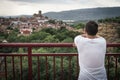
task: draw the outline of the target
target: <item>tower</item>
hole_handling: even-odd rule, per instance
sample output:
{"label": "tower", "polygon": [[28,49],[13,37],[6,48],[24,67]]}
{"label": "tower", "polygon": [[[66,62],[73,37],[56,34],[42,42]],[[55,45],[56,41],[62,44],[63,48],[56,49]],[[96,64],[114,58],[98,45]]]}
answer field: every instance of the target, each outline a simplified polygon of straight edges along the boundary
{"label": "tower", "polygon": [[42,15],[42,11],[41,10],[37,13],[40,15]]}

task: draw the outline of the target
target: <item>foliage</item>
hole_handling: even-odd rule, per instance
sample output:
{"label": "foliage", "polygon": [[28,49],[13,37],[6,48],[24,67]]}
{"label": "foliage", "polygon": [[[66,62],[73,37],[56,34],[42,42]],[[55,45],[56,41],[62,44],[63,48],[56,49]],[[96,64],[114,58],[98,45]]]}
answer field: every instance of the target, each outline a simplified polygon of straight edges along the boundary
{"label": "foliage", "polygon": [[[21,36],[23,35],[18,36],[18,31],[17,29],[13,30],[8,34],[0,34],[0,37],[2,37],[8,41],[9,42],[29,42],[40,43],[49,42],[51,43],[64,42],[62,43],[67,42],[73,42],[75,36],[76,36],[81,33],[67,30],[65,27],[61,27],[60,29],[46,28],[43,29],[37,32],[35,32],[29,36]],[[65,53],[70,52],[68,53],[72,52],[76,52],[76,49],[74,48],[33,48],[32,51],[34,53],[61,53],[59,52]],[[28,80],[28,59],[27,57],[23,57],[22,60],[23,64],[22,62],[22,69],[23,75],[22,75],[24,80]],[[0,52],[12,53],[13,52],[20,53],[24,53],[28,50],[25,48],[0,48]],[[44,57],[40,57],[40,75],[41,73],[40,78],[43,80],[44,80],[46,75],[45,70],[46,72],[45,67],[46,67],[45,63],[46,61]],[[61,59],[60,57],[56,57],[55,59],[56,65],[55,64],[56,68],[56,80],[60,80],[61,76],[60,78],[61,72],[61,68],[60,68],[61,66],[60,61],[61,63]],[[49,80],[53,80],[53,59],[50,57],[48,57],[48,76]],[[20,65],[20,60],[17,56],[14,60],[15,62],[15,74],[16,80],[19,80],[20,78],[20,68],[19,63]],[[37,80],[37,78],[38,66],[36,62],[37,61],[37,57],[33,57],[32,60],[33,64],[32,69],[33,67],[33,79],[36,80]],[[7,67],[9,71],[8,72],[8,80],[12,80],[13,76],[12,71],[13,70],[12,67],[11,63],[12,59],[13,58],[7,58],[7,63],[8,61]],[[68,68],[68,58],[64,58],[64,68],[63,73],[64,75],[69,73]],[[74,67],[75,65],[74,61],[76,60],[74,57],[71,65],[72,67],[72,69],[71,69],[74,74],[72,74],[73,79],[75,79],[76,75],[75,76],[75,71]],[[70,77],[66,75],[65,79],[67,79]]]}
{"label": "foliage", "polygon": [[[17,29],[13,30],[8,34],[3,34],[5,33],[0,34],[0,37],[4,37],[2,38],[5,39],[9,42],[21,42],[25,43],[23,42],[42,43],[49,43],[47,42],[52,43],[64,42],[62,43],[67,42],[73,42],[75,36],[79,34],[80,34],[80,33],[72,31],[67,30],[65,27],[61,27],[60,29],[48,28],[44,28],[41,30],[37,32],[35,32],[29,36],[24,36],[22,35],[18,36],[18,31]],[[43,52],[63,52],[61,51],[66,52],[70,49],[66,48],[62,49],[63,48],[53,48],[55,49],[50,50],[52,49],[41,49],[40,51]],[[6,53],[11,52],[13,52],[17,50],[19,50],[16,52],[20,53],[18,52],[24,52],[22,53],[26,52],[26,49],[22,50],[23,49],[18,49],[16,48],[15,50],[10,48],[6,50],[4,49],[0,49],[1,52],[8,52]],[[36,52],[39,52],[39,49],[39,48],[34,50],[35,53],[35,51],[36,50]],[[74,51],[76,50],[73,50],[72,48],[71,52],[72,50]]]}
{"label": "foliage", "polygon": [[[117,23],[117,26],[114,26],[116,30],[117,36],[118,34],[118,39],[116,39],[116,42],[120,42],[120,38],[119,40],[120,36],[120,24],[119,26],[120,22],[120,16],[116,17],[108,18],[103,19],[99,19],[98,22],[103,23],[113,23],[113,24]],[[116,53],[120,52],[120,48],[116,48],[112,49],[113,54],[114,53]]]}
{"label": "foliage", "polygon": [[17,40],[17,35],[18,33],[13,31],[11,32],[10,32],[7,38],[7,41],[10,42],[16,42]]}
{"label": "foliage", "polygon": [[0,31],[0,42],[1,42],[7,38],[8,36],[8,34]]}
{"label": "foliage", "polygon": [[81,29],[82,28],[83,29],[85,25],[86,24],[80,23],[77,24],[73,26],[73,27],[77,29]]}
{"label": "foliage", "polygon": [[[18,36],[18,34],[17,30],[10,32],[10,34],[6,34],[4,33],[0,34],[0,37],[3,37],[3,35],[5,40],[6,38],[8,42],[32,42],[36,43],[53,42],[51,43],[60,42],[64,43],[69,42],[73,42],[75,36],[79,35],[80,33],[72,31],[67,30],[65,27],[61,27],[60,29],[46,28],[43,29],[37,32],[35,32],[29,36]],[[60,80],[61,79],[61,75],[65,76],[63,80],[68,80],[69,78],[69,61],[70,57],[67,57],[63,58],[63,65],[64,63],[63,69],[63,73],[61,73],[61,57],[56,57],[55,60],[56,66],[55,64],[56,74],[56,80]],[[72,53],[76,52],[76,49],[74,48],[33,48],[32,51],[34,53],[68,53],[66,52]],[[40,65],[40,79],[43,80],[45,79],[46,75],[45,70],[46,72],[46,67],[45,63],[46,63],[45,57],[40,57],[40,61],[39,59]],[[22,60],[23,63],[22,64],[23,80],[28,80],[28,59],[27,57],[23,57]],[[0,48],[0,52],[13,53],[11,52],[24,53],[28,50],[25,48],[7,48]],[[39,57],[33,57],[32,60],[33,78],[33,80],[37,80],[38,74],[38,69],[37,58]],[[52,57],[48,57],[48,63],[47,61],[48,71],[48,76],[49,80],[53,80],[53,59]],[[76,78],[76,59],[78,58],[74,57],[71,57],[71,73],[72,80],[75,80]],[[16,80],[20,80],[20,66],[18,66],[20,63],[20,59],[18,58],[16,58],[14,59],[15,63],[15,74]],[[7,64],[8,72],[8,80],[12,80],[13,77],[12,72],[12,68],[13,68],[11,64],[12,58],[7,58],[8,66]],[[114,60],[114,58],[112,59],[111,57],[110,72],[110,76],[111,80],[113,80],[115,74],[114,71],[114,64],[112,60]],[[78,27],[82,25],[80,24],[79,24],[75,27],[78,28],[78,29],[83,27]],[[120,49],[117,48],[115,51],[120,51]],[[120,58],[118,58],[118,62],[120,62]],[[120,71],[120,68],[117,70]],[[120,74],[119,71],[118,74]]]}
{"label": "foliage", "polygon": [[55,20],[50,20],[47,22],[54,24],[56,23]]}
{"label": "foliage", "polygon": [[[32,57],[32,74],[33,74],[32,76],[33,80],[38,80],[38,73],[39,73],[38,71],[40,71],[40,79],[43,80],[47,77],[48,77],[49,80],[53,80],[54,74],[54,69],[55,69],[55,77],[56,75],[55,79],[58,80],[60,80],[62,75],[63,75],[63,80],[69,80],[70,76],[72,79],[73,80],[75,80],[77,77],[76,73],[77,74],[76,70],[77,68],[76,64],[77,65],[75,62],[77,62],[77,58],[75,57],[55,57],[55,68],[53,69],[53,57],[47,57],[47,64],[46,61],[46,57],[42,57],[34,56],[36,57]],[[15,80],[20,80],[20,76],[23,76],[22,77],[23,80],[28,80],[28,58],[26,57],[22,57],[22,72],[23,74],[21,75],[21,71],[20,68],[21,66],[19,65],[20,63],[20,58],[16,57],[12,58],[13,57],[8,57],[7,60],[7,68],[8,72],[7,73],[8,77],[7,78],[8,80],[12,80],[13,78],[13,74],[12,70],[13,70],[12,60],[14,59],[14,64],[15,62],[14,66],[15,78]],[[63,58],[63,71],[61,68],[61,58]],[[69,61],[70,59],[71,61],[71,66],[70,68]],[[48,72],[47,74],[48,76],[46,76],[46,68],[48,69],[47,72]],[[38,66],[38,62],[39,64],[41,66]],[[71,75],[68,73],[71,72]],[[1,79],[0,77],[1,80],[5,80],[3,79]],[[39,61],[38,59],[39,57]],[[39,70],[38,69],[39,67]]]}
{"label": "foliage", "polygon": [[120,39],[120,26],[118,26],[116,30],[116,31],[118,34],[118,35]]}
{"label": "foliage", "polygon": [[110,23],[111,22],[116,23],[120,23],[120,16],[116,17],[108,18],[103,19],[99,19],[98,22],[102,23],[109,22]]}

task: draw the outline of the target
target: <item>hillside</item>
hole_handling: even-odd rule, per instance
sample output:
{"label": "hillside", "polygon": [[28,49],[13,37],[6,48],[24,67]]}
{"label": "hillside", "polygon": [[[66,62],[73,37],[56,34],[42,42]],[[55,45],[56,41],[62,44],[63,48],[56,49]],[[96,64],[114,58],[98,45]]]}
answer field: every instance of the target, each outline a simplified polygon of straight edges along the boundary
{"label": "hillside", "polygon": [[120,38],[117,31],[118,29],[119,28],[120,30],[119,26],[120,28],[120,24],[114,23],[100,23],[99,26],[99,35],[103,36],[107,41],[109,43],[119,43],[120,42]]}
{"label": "hillside", "polygon": [[120,7],[108,7],[104,8],[95,8],[81,9],[67,11],[57,12],[51,12],[45,13],[42,15],[47,16],[50,18],[62,20],[73,20],[78,21],[79,20],[83,21],[88,20],[95,20],[107,18],[113,17],[120,16]]}

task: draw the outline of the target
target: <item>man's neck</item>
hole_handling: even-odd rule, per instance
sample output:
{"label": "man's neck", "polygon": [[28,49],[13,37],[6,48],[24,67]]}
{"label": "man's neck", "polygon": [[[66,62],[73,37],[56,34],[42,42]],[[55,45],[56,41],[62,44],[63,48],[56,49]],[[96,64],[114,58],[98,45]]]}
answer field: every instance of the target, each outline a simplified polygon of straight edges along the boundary
{"label": "man's neck", "polygon": [[84,34],[83,37],[90,38],[91,39],[98,38],[98,36],[96,35],[92,35]]}
{"label": "man's neck", "polygon": [[86,34],[86,37],[91,39],[98,38],[98,36],[96,35],[90,35]]}

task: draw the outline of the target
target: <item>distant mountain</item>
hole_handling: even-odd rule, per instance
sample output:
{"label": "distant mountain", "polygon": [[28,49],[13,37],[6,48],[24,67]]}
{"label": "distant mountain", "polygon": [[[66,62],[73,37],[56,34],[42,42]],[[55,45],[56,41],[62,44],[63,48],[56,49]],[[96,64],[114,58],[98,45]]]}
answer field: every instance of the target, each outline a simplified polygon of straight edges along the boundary
{"label": "distant mountain", "polygon": [[62,20],[76,20],[74,21],[82,20],[80,21],[89,20],[95,20],[107,18],[113,17],[120,16],[120,7],[107,7],[103,8],[95,8],[81,9],[67,11],[55,12],[51,12],[45,13],[42,15],[47,16],[50,18]]}
{"label": "distant mountain", "polygon": [[17,15],[15,16],[0,16],[1,17],[7,18],[12,17],[10,18],[15,18],[23,16],[30,18],[28,17],[32,17],[32,15]]}

